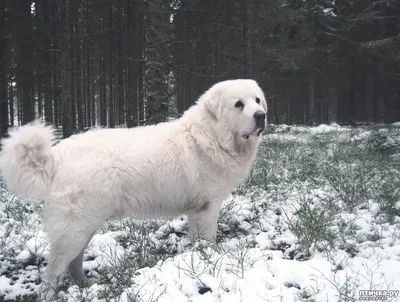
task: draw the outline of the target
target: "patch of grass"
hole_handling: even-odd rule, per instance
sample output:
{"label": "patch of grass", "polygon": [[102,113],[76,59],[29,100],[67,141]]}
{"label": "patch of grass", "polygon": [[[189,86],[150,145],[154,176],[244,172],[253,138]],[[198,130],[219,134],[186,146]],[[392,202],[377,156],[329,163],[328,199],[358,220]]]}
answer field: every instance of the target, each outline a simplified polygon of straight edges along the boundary
{"label": "patch of grass", "polygon": [[324,178],[337,197],[343,202],[347,209],[352,211],[359,205],[368,201],[370,193],[369,189],[372,185],[376,176],[374,167],[369,167],[366,164],[359,161],[355,161],[349,165],[335,159],[331,164],[327,165],[323,172]]}
{"label": "patch of grass", "polygon": [[388,222],[393,225],[400,216],[400,170],[394,169],[389,167],[381,173],[379,181],[375,184],[374,189],[373,198],[379,205],[379,210],[378,214],[380,219],[384,222]]}
{"label": "patch of grass", "polygon": [[312,248],[318,248],[323,249],[334,246],[336,235],[333,231],[334,221],[333,217],[336,213],[328,207],[328,203],[323,201],[316,203],[316,200],[305,197],[299,203],[298,207],[291,216],[287,213],[285,213],[285,223],[287,227],[297,238],[302,251],[304,253],[304,257],[308,258],[310,257]]}
{"label": "patch of grass", "polygon": [[392,127],[383,127],[377,128],[372,130],[370,134],[365,141],[365,145],[370,151],[386,155],[394,154],[400,152],[400,127]]}
{"label": "patch of grass", "polygon": [[19,299],[29,299],[34,296],[35,288],[39,280],[36,279],[35,272],[39,272],[43,270],[44,259],[42,255],[46,243],[39,239],[39,227],[41,224],[41,219],[37,216],[36,211],[40,211],[41,204],[33,201],[31,202],[15,197],[6,193],[4,189],[0,188],[0,265],[1,275],[10,278],[10,285],[25,284],[24,287],[25,296]]}
{"label": "patch of grass", "polygon": [[[173,247],[174,243],[169,242],[169,237],[175,235],[174,229],[164,230],[162,238],[159,238],[156,234],[160,227],[159,223],[152,221],[146,221],[138,222],[134,220],[126,218],[118,221],[111,222],[104,229],[118,229],[123,231],[116,239],[124,248],[123,254],[115,254],[110,247],[109,260],[109,264],[101,269],[98,273],[100,277],[99,281],[101,288],[98,293],[98,297],[107,301],[120,301],[147,302],[141,298],[141,290],[135,287],[133,279],[139,269],[146,267],[151,267],[155,265],[160,261],[164,260],[169,257],[176,255],[177,251],[176,247]],[[155,296],[151,301],[156,301],[159,299]]]}

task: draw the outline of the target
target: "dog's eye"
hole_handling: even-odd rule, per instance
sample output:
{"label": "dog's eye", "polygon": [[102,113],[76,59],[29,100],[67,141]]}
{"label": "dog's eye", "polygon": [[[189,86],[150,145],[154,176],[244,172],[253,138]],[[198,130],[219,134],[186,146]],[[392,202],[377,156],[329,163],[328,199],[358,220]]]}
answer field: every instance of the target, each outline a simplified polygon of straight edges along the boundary
{"label": "dog's eye", "polygon": [[256,98],[256,103],[259,104],[260,104],[260,100],[257,96]]}
{"label": "dog's eye", "polygon": [[235,103],[235,107],[238,108],[243,108],[244,106],[244,104],[240,101],[238,101]]}

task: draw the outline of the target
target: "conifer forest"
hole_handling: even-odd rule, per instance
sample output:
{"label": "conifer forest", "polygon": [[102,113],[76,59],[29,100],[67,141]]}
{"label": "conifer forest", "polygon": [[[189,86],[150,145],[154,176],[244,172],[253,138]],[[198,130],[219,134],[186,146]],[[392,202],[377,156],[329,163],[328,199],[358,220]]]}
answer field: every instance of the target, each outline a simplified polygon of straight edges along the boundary
{"label": "conifer forest", "polygon": [[277,124],[316,124],[336,122],[340,124],[389,123],[400,120],[400,1],[396,0],[195,0],[28,0],[21,1],[2,0],[0,4],[0,136],[5,134],[9,127],[26,123],[38,116],[60,127],[64,137],[94,125],[113,127],[129,127],[160,122],[181,115],[210,85],[222,80],[236,78],[256,79],[265,92],[269,108],[267,122]]}

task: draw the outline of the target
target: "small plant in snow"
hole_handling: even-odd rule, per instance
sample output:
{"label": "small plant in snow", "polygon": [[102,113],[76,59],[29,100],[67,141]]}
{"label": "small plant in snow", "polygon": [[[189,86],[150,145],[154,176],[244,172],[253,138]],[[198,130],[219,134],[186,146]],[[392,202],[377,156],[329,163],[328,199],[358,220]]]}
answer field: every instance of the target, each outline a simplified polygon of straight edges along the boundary
{"label": "small plant in snow", "polygon": [[384,128],[373,130],[366,140],[365,145],[369,151],[384,154],[386,155],[398,153],[400,152],[400,128],[396,127],[391,127],[387,128]]}
{"label": "small plant in snow", "polygon": [[288,228],[297,238],[305,257],[309,257],[311,254],[311,248],[315,247],[332,246],[334,245],[335,234],[332,230],[333,222],[333,216],[329,209],[324,207],[324,204],[316,204],[312,199],[305,198],[300,202],[299,206],[291,216],[287,213],[285,213],[285,222]]}
{"label": "small plant in snow", "polygon": [[254,266],[254,265],[259,259],[253,257],[250,249],[249,248],[250,243],[245,240],[238,240],[235,245],[224,250],[228,259],[228,261],[225,267],[225,270],[229,271],[233,274],[242,279],[246,271]]}
{"label": "small plant in snow", "polygon": [[328,282],[336,291],[336,296],[340,302],[354,302],[358,300],[356,298],[359,287],[359,280],[352,277],[347,274],[345,276],[345,281],[339,281],[336,272],[332,272],[331,276],[326,276],[316,268],[315,268],[319,273],[319,275],[314,277],[317,279],[322,279]]}
{"label": "small plant in snow", "polygon": [[379,214],[383,220],[393,224],[400,215],[400,172],[394,169],[388,169],[382,173],[380,181],[376,183],[375,189],[373,197],[379,205]]}
{"label": "small plant in snow", "polygon": [[325,179],[337,196],[345,205],[351,211],[360,205],[367,202],[370,197],[370,189],[376,180],[376,174],[379,169],[375,166],[370,165],[362,159],[355,160],[351,163],[347,163],[337,159],[334,159],[325,169],[323,173]]}

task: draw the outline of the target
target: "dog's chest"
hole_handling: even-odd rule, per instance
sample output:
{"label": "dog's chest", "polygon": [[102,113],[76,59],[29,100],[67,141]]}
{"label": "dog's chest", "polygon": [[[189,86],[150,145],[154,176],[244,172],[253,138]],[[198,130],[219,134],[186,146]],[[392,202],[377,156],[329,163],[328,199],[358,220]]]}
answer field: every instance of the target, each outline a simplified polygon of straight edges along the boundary
{"label": "dog's chest", "polygon": [[223,191],[227,191],[229,193],[236,188],[236,186],[246,179],[248,175],[251,168],[251,162],[246,162],[226,161],[224,165],[212,163],[212,162],[205,163],[198,167],[198,177],[197,181],[202,183],[212,191],[215,191],[221,193],[227,193]]}

